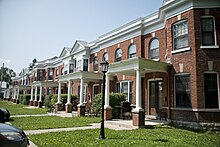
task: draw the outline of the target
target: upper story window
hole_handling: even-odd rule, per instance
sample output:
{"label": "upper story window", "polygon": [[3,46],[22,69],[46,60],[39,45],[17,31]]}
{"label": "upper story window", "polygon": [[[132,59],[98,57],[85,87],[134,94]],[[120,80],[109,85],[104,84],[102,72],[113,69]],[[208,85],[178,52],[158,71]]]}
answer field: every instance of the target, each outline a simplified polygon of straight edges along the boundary
{"label": "upper story window", "polygon": [[83,61],[79,60],[77,61],[76,70],[79,71],[81,70],[81,62]]}
{"label": "upper story window", "polygon": [[93,66],[94,70],[94,71],[98,71],[98,57],[95,57],[94,60],[94,68]]}
{"label": "upper story window", "polygon": [[108,52],[104,53],[102,61],[108,61],[108,53],[106,53]]}
{"label": "upper story window", "polygon": [[216,45],[215,40],[215,28],[214,17],[210,16],[203,16],[201,19],[201,24],[202,40],[202,45],[205,46],[212,46]]}
{"label": "upper story window", "polygon": [[188,35],[188,24],[187,20],[183,20],[179,22],[178,22],[173,25],[173,50],[177,50],[185,48],[189,46]]}
{"label": "upper story window", "polygon": [[149,57],[151,59],[159,59],[159,43],[158,39],[155,38],[151,40],[149,47],[149,52],[150,50]]}
{"label": "upper story window", "polygon": [[183,74],[179,75],[175,75],[175,93],[176,107],[191,107],[191,90],[190,85],[191,87],[190,80],[190,74]]}
{"label": "upper story window", "polygon": [[83,71],[88,71],[88,59],[83,59]]}
{"label": "upper story window", "polygon": [[60,75],[59,74],[59,70],[57,66],[56,71],[56,76]]}
{"label": "upper story window", "polygon": [[122,49],[120,48],[118,48],[115,53],[115,62],[118,62],[122,60]]}
{"label": "upper story window", "polygon": [[69,64],[69,73],[70,73],[74,72],[74,64]]}
{"label": "upper story window", "polygon": [[136,45],[135,44],[131,44],[128,49],[128,52],[129,58],[133,58],[136,57]]}
{"label": "upper story window", "polygon": [[49,70],[49,76],[53,76],[53,69],[51,67]]}

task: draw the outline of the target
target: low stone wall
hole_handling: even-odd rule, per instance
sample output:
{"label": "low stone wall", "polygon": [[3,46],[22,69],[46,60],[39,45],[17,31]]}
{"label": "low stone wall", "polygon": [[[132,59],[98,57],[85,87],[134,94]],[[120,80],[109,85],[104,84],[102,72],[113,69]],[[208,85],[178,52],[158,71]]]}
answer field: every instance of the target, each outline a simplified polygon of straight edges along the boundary
{"label": "low stone wall", "polygon": [[193,129],[200,130],[211,131],[220,133],[220,123],[203,123],[195,122],[181,121],[173,120],[170,122],[175,124],[175,125],[184,127]]}

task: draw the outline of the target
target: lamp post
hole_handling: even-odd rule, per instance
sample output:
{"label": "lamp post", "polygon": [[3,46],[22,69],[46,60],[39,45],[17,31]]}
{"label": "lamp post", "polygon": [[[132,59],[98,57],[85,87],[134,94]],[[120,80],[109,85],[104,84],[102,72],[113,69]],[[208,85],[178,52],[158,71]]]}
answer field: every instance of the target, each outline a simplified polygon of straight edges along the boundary
{"label": "lamp post", "polygon": [[100,135],[99,139],[105,139],[104,128],[104,110],[105,96],[105,81],[106,77],[105,74],[108,70],[108,64],[110,64],[106,61],[102,61],[101,64],[101,70],[103,73],[103,83],[102,87],[103,85],[102,90],[102,111],[101,118],[102,116],[100,131]]}

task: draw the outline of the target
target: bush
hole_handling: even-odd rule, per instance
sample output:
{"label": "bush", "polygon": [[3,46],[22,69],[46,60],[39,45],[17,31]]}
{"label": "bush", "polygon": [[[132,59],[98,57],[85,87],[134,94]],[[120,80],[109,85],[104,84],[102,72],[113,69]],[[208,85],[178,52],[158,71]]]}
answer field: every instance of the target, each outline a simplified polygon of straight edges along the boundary
{"label": "bush", "polygon": [[[113,108],[112,113],[113,118],[119,118],[120,112],[121,114],[120,110],[115,107],[116,106],[120,106],[120,103],[123,101],[125,101],[125,95],[121,93],[110,93],[109,97],[110,105]],[[93,107],[93,111],[95,114],[96,115],[100,115],[101,113],[102,96],[101,92],[99,95],[98,93],[95,97],[93,103],[94,101]]]}
{"label": "bush", "polygon": [[51,109],[53,107],[53,103],[51,102],[52,98],[53,95],[51,93],[50,95],[46,95],[45,99],[44,104],[46,108]]}
{"label": "bush", "polygon": [[25,94],[24,96],[23,94],[23,98],[21,102],[21,103],[25,105],[29,105],[29,102],[31,98],[31,95],[29,94]]}

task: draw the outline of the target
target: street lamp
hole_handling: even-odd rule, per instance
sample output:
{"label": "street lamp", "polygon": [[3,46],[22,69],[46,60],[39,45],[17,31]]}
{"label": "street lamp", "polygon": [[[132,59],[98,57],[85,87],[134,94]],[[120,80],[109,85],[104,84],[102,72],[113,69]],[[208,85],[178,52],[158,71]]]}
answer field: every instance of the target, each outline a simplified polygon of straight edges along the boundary
{"label": "street lamp", "polygon": [[102,87],[103,85],[102,90],[102,111],[101,118],[102,116],[101,120],[102,118],[101,122],[100,135],[99,139],[105,139],[104,130],[104,110],[105,96],[105,81],[106,77],[105,74],[108,70],[108,64],[110,64],[106,61],[102,61],[101,64],[101,70],[103,73],[103,83]]}

